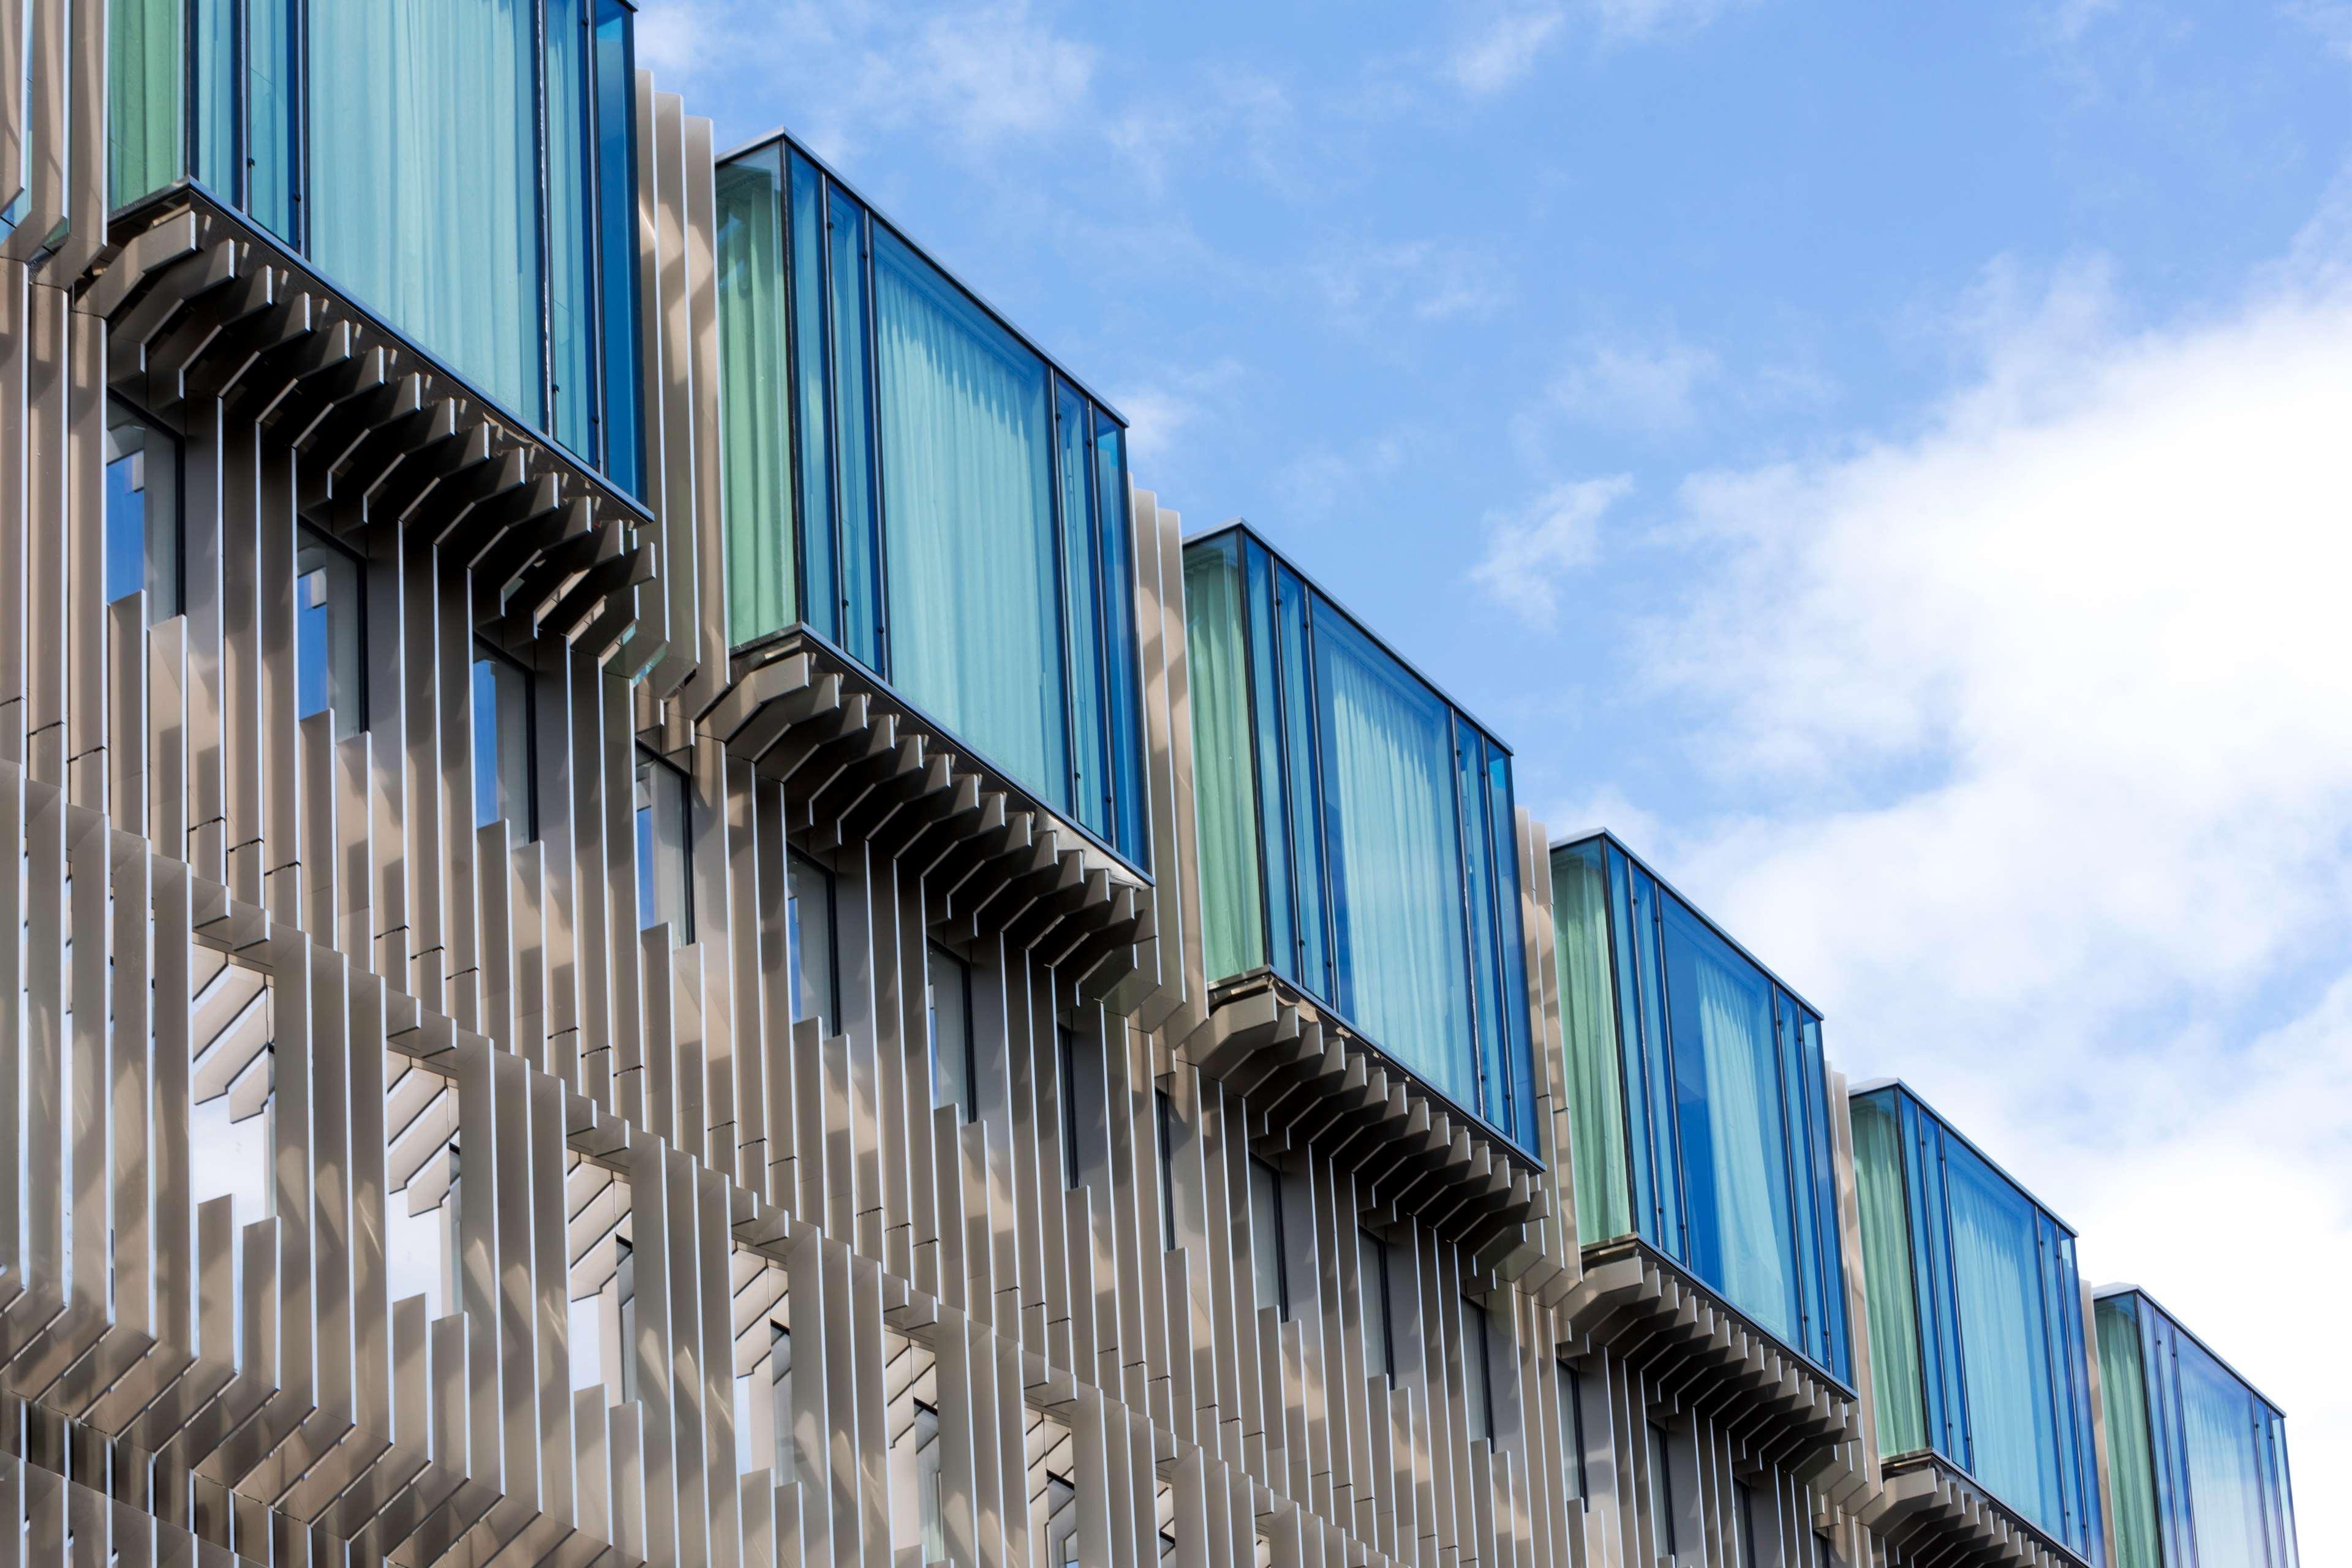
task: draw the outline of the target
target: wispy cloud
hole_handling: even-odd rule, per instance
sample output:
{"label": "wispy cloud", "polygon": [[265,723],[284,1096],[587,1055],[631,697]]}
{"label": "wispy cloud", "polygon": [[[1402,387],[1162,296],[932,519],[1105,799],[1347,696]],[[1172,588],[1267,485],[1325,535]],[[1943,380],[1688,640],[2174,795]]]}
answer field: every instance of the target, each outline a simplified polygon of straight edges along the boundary
{"label": "wispy cloud", "polygon": [[1630,41],[1683,35],[1698,29],[1750,0],[1587,0],[1584,8],[1605,39]]}
{"label": "wispy cloud", "polygon": [[1350,331],[1382,331],[1401,321],[1441,321],[1487,317],[1508,301],[1511,293],[1500,266],[1487,251],[1466,245],[1416,239],[1384,243],[1341,243],[1306,268],[1306,280],[1335,321]]}
{"label": "wispy cloud", "polygon": [[1573,421],[1601,428],[1651,436],[1672,434],[1688,428],[1696,419],[1701,396],[1721,379],[1724,367],[1716,353],[1670,335],[1654,343],[1601,342],[1577,353],[1548,389],[1549,405]]}
{"label": "wispy cloud", "polygon": [[[1907,1075],[2082,1228],[2088,1268],[2152,1288],[2251,1376],[2288,1400],[2297,1472],[2332,1476],[2352,1468],[2352,1370],[2275,1332],[2275,1300],[2341,1300],[2352,1283],[2352,965],[2340,937],[2352,924],[2352,662],[2340,588],[2352,574],[2344,430],[2352,420],[2352,287],[2310,257],[2236,308],[2177,328],[2122,330],[2103,268],[2072,268],[2033,288],[2011,268],[1990,279],[1968,314],[1979,368],[1916,436],[1853,442],[1834,457],[1694,478],[1681,494],[1691,596],[1649,629],[1646,666],[1679,700],[1696,704],[1693,752],[1735,786],[1747,814],[1684,835],[1684,881],[1826,1005],[1844,1068]],[[2352,1522],[2332,1498],[2303,1498],[2305,1561],[2352,1556]],[[2182,1236],[2227,1237],[2233,1257],[2260,1258],[2273,1288],[2258,1293]]]}
{"label": "wispy cloud", "polygon": [[1555,7],[1510,13],[1489,20],[1482,29],[1464,40],[1446,60],[1446,75],[1464,90],[1478,97],[1503,91],[1523,79],[1565,27],[1567,17],[1561,9]]}
{"label": "wispy cloud", "polygon": [[1557,622],[1560,590],[1566,578],[1591,563],[1599,552],[1601,520],[1633,489],[1630,476],[1618,475],[1557,484],[1517,510],[1491,514],[1486,519],[1486,546],[1468,575],[1488,596],[1534,627],[1549,629]]}
{"label": "wispy cloud", "polygon": [[762,99],[796,103],[799,127],[835,152],[876,131],[921,124],[976,151],[1048,134],[1091,115],[1097,56],[1094,47],[1067,35],[1022,0],[989,0],[933,9],[890,4],[816,5],[808,0],[648,0],[637,25],[639,57],[672,85],[708,88],[729,82],[758,81]]}

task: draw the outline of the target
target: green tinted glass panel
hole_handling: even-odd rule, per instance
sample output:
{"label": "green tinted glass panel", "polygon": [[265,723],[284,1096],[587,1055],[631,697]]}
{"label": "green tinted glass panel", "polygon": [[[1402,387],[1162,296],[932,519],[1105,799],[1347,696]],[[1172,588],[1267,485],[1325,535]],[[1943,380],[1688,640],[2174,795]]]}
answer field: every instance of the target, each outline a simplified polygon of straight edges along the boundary
{"label": "green tinted glass panel", "polygon": [[1901,1128],[1892,1102],[1864,1098],[1852,1102],[1852,1116],[1873,1391],[1881,1454],[1889,1457],[1920,1451],[1929,1446],[1924,1412],[1916,1295],[1911,1267]]}
{"label": "green tinted glass panel", "polygon": [[1572,1158],[1579,1243],[1587,1246],[1629,1233],[1633,1230],[1616,1007],[1610,966],[1607,875],[1600,843],[1591,841],[1564,847],[1551,857],[1559,994],[1570,1101]]}
{"label": "green tinted glass panel", "polygon": [[121,206],[179,178],[182,173],[184,0],[117,0],[109,8],[109,171],[110,205]]}
{"label": "green tinted glass panel", "polygon": [[551,432],[560,443],[588,465],[595,465],[598,378],[594,321],[593,228],[595,151],[592,141],[590,0],[544,0],[549,336]]}
{"label": "green tinted glass panel", "polygon": [[1185,591],[1193,737],[1194,800],[1206,973],[1212,983],[1257,968],[1266,961],[1260,886],[1262,870],[1253,817],[1256,805],[1241,570],[1235,540],[1231,537],[1185,553]]}
{"label": "green tinted glass panel", "polygon": [[796,619],[798,597],[790,458],[788,345],[783,247],[783,183],[779,149],[773,147],[718,168],[716,260],[719,303],[722,485],[729,565],[729,636],[738,646],[782,629]]}
{"label": "green tinted glass panel", "polygon": [[2117,1568],[2165,1568],[2158,1542],[2154,1459],[2151,1443],[2140,1323],[2129,1300],[2100,1300],[2095,1309],[2104,1421],[2107,1443]]}

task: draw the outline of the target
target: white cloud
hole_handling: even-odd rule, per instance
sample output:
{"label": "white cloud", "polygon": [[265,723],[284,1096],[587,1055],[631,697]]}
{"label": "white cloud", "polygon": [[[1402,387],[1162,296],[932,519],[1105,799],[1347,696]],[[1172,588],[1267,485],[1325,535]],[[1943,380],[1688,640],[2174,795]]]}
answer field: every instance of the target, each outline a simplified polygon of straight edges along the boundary
{"label": "white cloud", "polygon": [[1477,34],[1463,42],[1447,61],[1446,74],[1465,91],[1482,96],[1498,92],[1517,84],[1531,71],[1540,55],[1563,27],[1567,17],[1559,8],[1512,13],[1495,19]]}
{"label": "white cloud", "polygon": [[1722,376],[1721,362],[1713,352],[1670,337],[1658,344],[1601,343],[1583,351],[1555,380],[1549,389],[1550,404],[1575,421],[1607,428],[1654,436],[1682,431],[1694,424],[1701,394]]}
{"label": "white cloud", "polygon": [[1743,4],[1747,0],[1588,0],[1585,8],[1604,37],[1625,41],[1685,34],[1704,26],[1723,13]]}
{"label": "white cloud", "polygon": [[1490,256],[1472,247],[1420,239],[1381,244],[1349,242],[1306,268],[1308,283],[1335,319],[1350,331],[1384,332],[1404,319],[1430,321],[1479,319],[1492,314],[1508,301],[1510,292]]}
{"label": "white cloud", "polygon": [[[1832,1049],[1856,1077],[1901,1072],[2082,1229],[2090,1272],[2147,1284],[2287,1409],[2295,1471],[2305,1479],[2352,1472],[2352,1363],[2282,1327],[2332,1310],[2352,1281],[2352,303],[2340,260],[2314,241],[2237,307],[2161,331],[2125,331],[2103,272],[2075,268],[2031,297],[2011,273],[1992,279],[1970,313],[1982,365],[1916,436],[1856,443],[1836,457],[1688,481],[1680,536],[1696,579],[1687,604],[1650,629],[1650,670],[1705,714],[1695,749],[1755,813],[1685,833],[1681,881],[1830,1012]],[[2352,1561],[2352,1516],[2331,1489],[2300,1491],[2305,1562]]]}
{"label": "white cloud", "polygon": [[2352,0],[2288,0],[2280,9],[2290,18],[2300,23],[2316,36],[2330,51],[2344,58],[2352,58]]}
{"label": "white cloud", "polygon": [[794,102],[796,127],[832,152],[872,131],[920,124],[977,150],[1051,134],[1091,113],[1097,53],[1091,46],[1066,36],[1024,0],[984,0],[935,8],[889,3],[820,5],[809,0],[648,0],[637,22],[640,57],[672,86],[704,91],[730,79],[757,81],[761,100]]}
{"label": "white cloud", "polygon": [[1548,629],[1557,622],[1561,581],[1591,563],[1598,552],[1600,522],[1609,509],[1633,490],[1632,478],[1622,475],[1557,484],[1519,511],[1489,514],[1486,521],[1487,538],[1484,553],[1469,574],[1470,581],[1531,626]]}

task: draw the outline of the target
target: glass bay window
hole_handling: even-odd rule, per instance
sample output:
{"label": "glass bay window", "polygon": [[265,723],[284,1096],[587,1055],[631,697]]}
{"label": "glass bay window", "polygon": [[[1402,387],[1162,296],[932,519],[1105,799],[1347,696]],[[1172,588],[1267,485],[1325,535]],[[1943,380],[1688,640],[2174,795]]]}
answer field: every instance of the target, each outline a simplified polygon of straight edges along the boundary
{"label": "glass bay window", "polygon": [[739,647],[802,626],[856,659],[1011,781],[1139,866],[1146,860],[1134,557],[1121,423],[795,145],[779,139],[725,160],[718,173],[722,463],[730,570],[729,638]]}
{"label": "glass bay window", "polygon": [[1417,1079],[1530,1152],[1537,1147],[1509,752],[1245,529],[1236,525],[1186,545],[1185,579],[1194,746],[1195,805],[1206,966],[1213,984],[1267,968],[1326,1005]]}
{"label": "glass bay window", "polygon": [[2136,1286],[2120,1286],[2097,1292],[2094,1315],[2115,1521],[2116,1568],[2296,1568],[2298,1555],[2283,1415]]}
{"label": "glass bay window", "polygon": [[1851,1373],[1832,1118],[1819,1016],[1607,834],[1551,848],[1557,964],[1569,1088],[1577,1216],[1582,1246],[1636,1235],[1766,1331],[1843,1383]]}
{"label": "glass bay window", "polygon": [[1931,1452],[1954,1466],[2021,1517],[2085,1561],[2100,1563],[2104,1549],[2082,1295],[2073,1233],[1900,1083],[1858,1089],[1852,1097],[1855,1171],[1879,1448],[1888,1461]]}
{"label": "glass bay window", "polygon": [[119,209],[186,180],[236,211],[509,416],[549,437],[625,493],[642,492],[632,0],[118,0],[109,7],[110,204]]}

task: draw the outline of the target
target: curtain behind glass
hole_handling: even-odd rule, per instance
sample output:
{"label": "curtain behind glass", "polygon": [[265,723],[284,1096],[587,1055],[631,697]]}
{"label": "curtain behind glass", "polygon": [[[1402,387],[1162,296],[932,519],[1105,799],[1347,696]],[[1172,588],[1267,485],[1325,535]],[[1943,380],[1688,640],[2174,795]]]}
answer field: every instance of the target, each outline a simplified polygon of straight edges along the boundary
{"label": "curtain behind glass", "polygon": [[[1685,1174],[1690,1194],[1691,1256],[1694,1268],[1742,1311],[1787,1343],[1798,1344],[1792,1262],[1793,1248],[1769,994],[1692,943],[1694,996],[1675,995],[1676,1071]],[[1695,1003],[1703,1059],[1701,1086],[1690,1082],[1683,1011]],[[1669,953],[1689,941],[1677,924],[1668,926]],[[1693,1088],[1703,1087],[1704,1110],[1693,1117]],[[1694,1134],[1700,1134],[1706,1170],[1697,1169]]]}
{"label": "curtain behind glass", "polygon": [[717,171],[717,269],[723,509],[729,568],[729,640],[738,646],[785,627],[798,616],[788,416],[782,176],[779,150],[772,147]]}
{"label": "curtain behind glass", "polygon": [[119,207],[180,177],[182,170],[182,22],[184,0],[116,0],[109,8],[109,148],[110,204]]}
{"label": "curtain behind glass", "polygon": [[1892,1101],[1857,1100],[1851,1108],[1874,1412],[1881,1455],[1890,1458],[1928,1448],[1900,1125]]}
{"label": "curtain behind glass", "polygon": [[1318,606],[1314,620],[1319,695],[1323,704],[1324,786],[1333,903],[1339,929],[1339,1008],[1385,1051],[1461,1105],[1475,1105],[1459,861],[1448,712],[1441,702],[1339,616]]}
{"label": "curtain behind glass", "polygon": [[310,67],[312,101],[322,109],[310,117],[310,250],[321,272],[508,409],[539,426],[546,423],[541,379],[533,16],[529,0],[311,0]]}
{"label": "curtain behind glass", "polygon": [[1956,1312],[1964,1360],[1970,1473],[2002,1501],[2051,1533],[2064,1538],[2056,1493],[2057,1459],[2051,1426],[2053,1403],[2033,1211],[2023,1198],[1955,1140],[1946,1141],[1946,1169]]}
{"label": "curtain behind glass", "polygon": [[2189,1497],[2197,1551],[2197,1568],[2270,1568],[2262,1521],[2263,1480],[2256,1445],[2255,1405],[2246,1388],[2184,1334],[2173,1336]]}
{"label": "curtain behind glass", "polygon": [[1045,368],[896,239],[886,235],[877,249],[876,300],[893,684],[954,733],[1053,806],[1068,809],[1067,761],[1052,520]]}
{"label": "curtain behind glass", "polygon": [[1253,770],[1247,662],[1243,629],[1242,575],[1231,539],[1193,547],[1186,552],[1184,584],[1192,716],[1196,837],[1206,975],[1213,983],[1253,970],[1266,962],[1261,908],[1261,867],[1255,830],[1256,791]]}
{"label": "curtain behind glass", "polygon": [[1571,1112],[1571,1154],[1580,1245],[1590,1245],[1630,1232],[1632,1221],[1614,994],[1611,978],[1607,881],[1597,846],[1581,846],[1561,851],[1552,861],[1557,970]]}
{"label": "curtain behind glass", "polygon": [[2154,1466],[2140,1326],[2134,1312],[2126,1305],[2103,1300],[2095,1308],[2105,1430],[2107,1441],[2117,1568],[2164,1568],[2158,1542]]}

